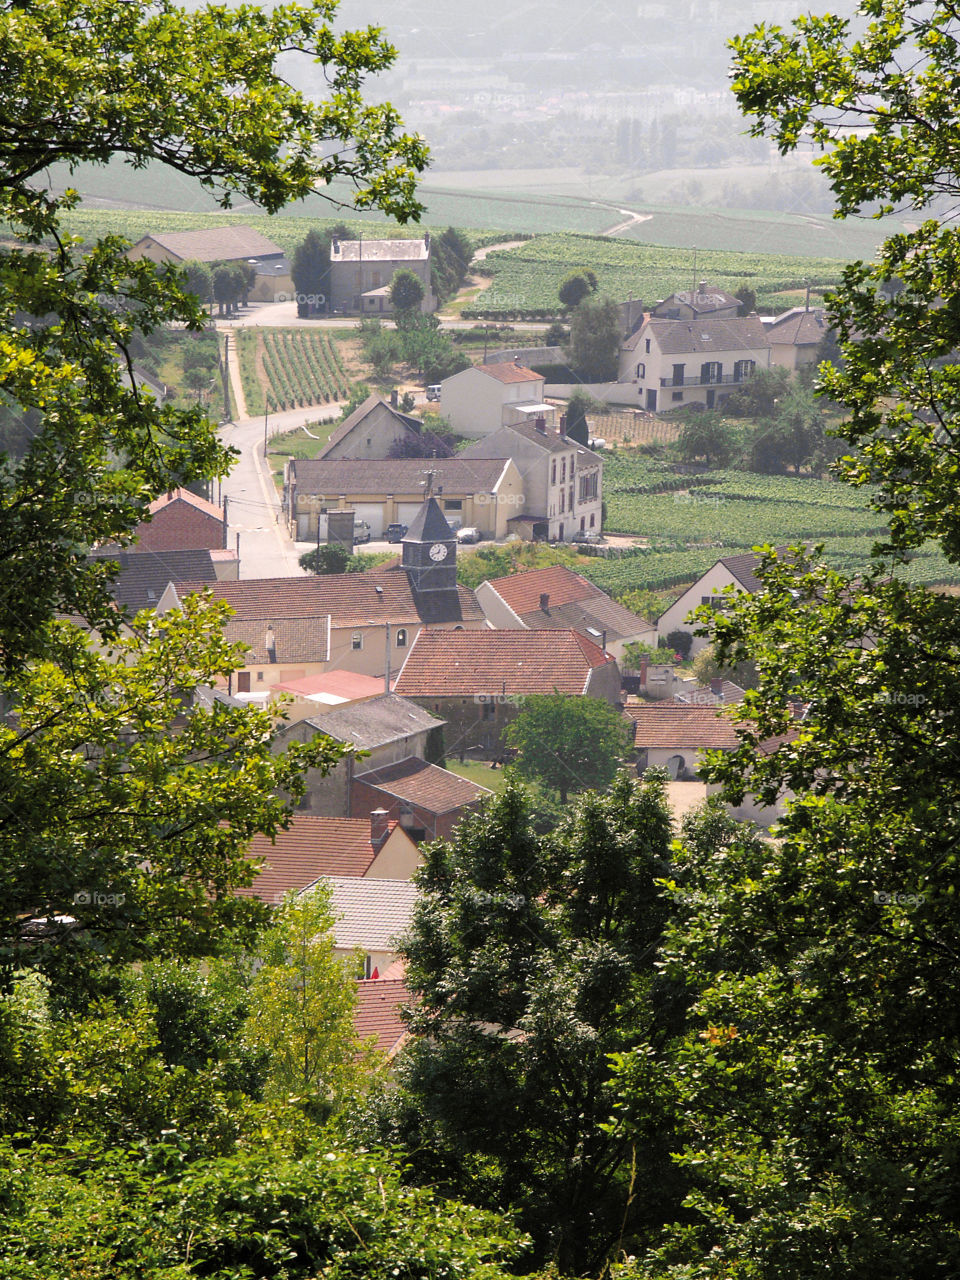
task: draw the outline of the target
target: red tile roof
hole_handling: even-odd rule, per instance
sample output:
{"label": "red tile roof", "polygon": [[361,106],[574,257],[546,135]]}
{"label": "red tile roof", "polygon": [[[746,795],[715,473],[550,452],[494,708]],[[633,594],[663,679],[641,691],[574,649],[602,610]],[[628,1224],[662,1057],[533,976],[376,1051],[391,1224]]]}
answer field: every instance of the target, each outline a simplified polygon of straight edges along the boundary
{"label": "red tile roof", "polygon": [[492,794],[489,790],[450,771],[417,758],[410,758],[354,776],[356,782],[363,783],[435,814],[448,813],[474,803]]}
{"label": "red tile roof", "polygon": [[304,697],[316,697],[322,705],[322,695],[328,695],[331,700],[350,701],[375,697],[384,692],[383,679],[343,670],[336,669],[271,686],[271,692],[284,692]]}
{"label": "red tile roof", "polygon": [[492,579],[489,583],[514,612],[520,615],[539,608],[541,594],[548,593],[550,606],[560,606],[581,601],[605,593],[582,576],[562,565],[556,565]]}
{"label": "red tile roof", "polygon": [[543,375],[514,362],[503,362],[492,364],[483,364],[476,366],[481,372],[504,384],[510,384],[534,381],[543,381]]}
{"label": "red tile roof", "polygon": [[402,979],[380,979],[358,980],[357,985],[358,1000],[354,1015],[354,1023],[358,1035],[363,1041],[375,1037],[376,1048],[392,1057],[407,1034],[407,1029],[400,1016],[400,1007],[411,1003],[412,998]]}
{"label": "red tile roof", "polygon": [[396,680],[395,692],[408,697],[446,697],[484,695],[522,695],[558,692],[583,695],[592,670],[614,660],[605,655],[599,646],[574,630],[526,631],[439,631],[424,629],[419,633]]}
{"label": "red tile roof", "polygon": [[740,744],[732,721],[712,706],[685,706],[665,701],[640,705],[628,705],[625,713],[634,723],[634,745],[640,749],[734,749]]}
{"label": "red tile roof", "polygon": [[378,853],[371,843],[370,819],[325,817],[297,814],[287,830],[278,832],[274,843],[265,835],[255,835],[250,842],[249,857],[264,859],[263,868],[251,887],[237,891],[244,896],[254,896],[271,903],[279,902],[287,892],[303,890],[322,876],[364,876]]}
{"label": "red tile roof", "polygon": [[222,521],[224,514],[222,508],[217,506],[200,496],[185,488],[178,488],[162,495],[149,504],[147,509],[151,515],[155,515],[160,511],[176,502],[181,502],[192,507],[218,521]]}

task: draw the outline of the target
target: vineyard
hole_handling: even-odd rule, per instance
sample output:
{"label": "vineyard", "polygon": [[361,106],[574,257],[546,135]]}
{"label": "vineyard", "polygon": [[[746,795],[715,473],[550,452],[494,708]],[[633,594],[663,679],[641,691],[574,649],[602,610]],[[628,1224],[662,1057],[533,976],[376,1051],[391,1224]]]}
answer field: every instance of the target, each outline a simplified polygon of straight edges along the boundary
{"label": "vineyard", "polygon": [[[763,543],[824,542],[826,561],[836,569],[853,574],[868,568],[871,547],[886,531],[881,518],[869,505],[871,493],[833,481],[724,471],[685,474],[663,462],[620,454],[605,460],[604,487],[608,531],[650,538],[649,547],[628,549],[619,557],[593,559],[581,572],[614,596],[633,588],[659,590],[688,584],[724,555],[739,554]],[[895,568],[894,573],[916,583],[957,583],[960,572],[932,547],[921,548],[909,564]]]}
{"label": "vineyard", "polygon": [[[349,398],[350,384],[335,340],[323,331],[298,329],[247,329],[239,332],[241,376],[249,412],[276,411],[324,404]],[[267,390],[264,404],[264,385]]]}
{"label": "vineyard", "polygon": [[[493,276],[492,286],[482,294],[482,308],[465,309],[464,317],[496,318],[513,317],[541,318],[554,315],[559,307],[557,292],[562,281],[573,270],[588,268],[596,274],[600,292],[619,301],[637,297],[650,304],[692,284],[694,253],[689,249],[654,246],[592,236],[559,233],[539,236],[514,249],[493,251],[485,259],[484,272]],[[840,259],[701,250],[696,254],[696,275],[711,285],[732,293],[744,285],[756,291],[760,308],[769,299],[781,307],[783,291],[803,289],[808,281],[816,289],[836,284],[844,263]]]}

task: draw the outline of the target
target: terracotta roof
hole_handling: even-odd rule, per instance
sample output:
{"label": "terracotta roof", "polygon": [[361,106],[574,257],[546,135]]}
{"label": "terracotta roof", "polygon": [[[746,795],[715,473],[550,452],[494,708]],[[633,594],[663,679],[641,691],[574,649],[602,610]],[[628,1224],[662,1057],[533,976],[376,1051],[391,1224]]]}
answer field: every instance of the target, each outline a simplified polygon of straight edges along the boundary
{"label": "terracotta roof", "polygon": [[[224,637],[230,644],[242,644],[245,651],[244,665],[267,665],[327,662],[330,658],[329,636],[326,616],[318,618],[285,618],[276,616],[268,620],[228,618],[224,627]],[[261,685],[259,691],[268,695],[271,686]]]}
{"label": "terracotta roof", "polygon": [[178,488],[162,495],[149,504],[148,510],[151,515],[155,515],[160,511],[176,502],[182,502],[222,523],[224,515],[222,508],[202,497],[185,488]]}
{"label": "terracotta roof", "polygon": [[266,835],[255,835],[251,840],[248,857],[264,859],[264,867],[251,887],[236,891],[243,896],[255,896],[272,903],[281,901],[286,893],[302,891],[323,876],[333,875],[363,877],[375,858],[377,851],[371,843],[370,819],[327,817],[297,814],[287,830],[278,832],[274,842]]}
{"label": "terracotta roof", "polygon": [[338,669],[304,677],[271,686],[271,692],[282,692],[306,699],[314,699],[319,705],[336,705],[361,699],[373,698],[384,691],[383,679]]}
{"label": "terracotta roof", "polygon": [[371,750],[428,730],[441,727],[445,722],[424,710],[416,704],[393,693],[383,693],[369,700],[352,703],[310,717],[308,724],[341,742],[349,742],[362,750]]}
{"label": "terracotta roof", "polygon": [[554,692],[583,694],[591,671],[611,661],[596,644],[574,630],[550,631],[436,631],[425,629],[419,633],[396,680],[395,691],[416,698],[487,695],[517,696]]}
{"label": "terracotta roof", "polygon": [[669,700],[642,705],[627,705],[625,714],[634,721],[634,746],[640,749],[703,749],[707,748],[734,749],[739,743],[732,721],[713,706],[682,706]]}
{"label": "terracotta roof", "polygon": [[414,261],[429,259],[429,248],[421,235],[420,237],[389,239],[338,240],[338,251],[331,250],[331,261],[371,261],[388,262],[393,260]]}
{"label": "terracotta roof", "polygon": [[231,226],[227,225],[183,232],[163,233],[150,233],[148,238],[181,260],[192,260],[204,262],[229,261],[254,257],[283,256],[283,250],[259,232],[246,225]]}
{"label": "terracotta roof", "polygon": [[115,561],[120,567],[110,591],[115,600],[132,613],[145,608],[155,608],[168,584],[173,580],[188,577],[194,581],[196,591],[216,583],[217,575],[210,551],[206,549],[188,549],[168,551],[128,551],[103,548],[90,559]]}
{"label": "terracotta roof", "polygon": [[355,776],[355,781],[377,788],[392,796],[418,806],[435,814],[444,814],[475,803],[493,792],[450,771],[416,758],[411,757]]}
{"label": "terracotta roof", "polygon": [[[477,598],[482,601],[486,592],[484,588],[494,590],[529,629],[573,629],[585,633],[587,626],[606,634],[608,643],[629,637],[655,632],[654,625],[612,600],[598,587],[565,566],[558,565],[511,575],[482,584]],[[540,599],[543,594],[548,595],[547,610],[541,608]]]}
{"label": "terracotta roof", "polygon": [[418,892],[417,887],[409,881],[392,879],[327,876],[322,881],[331,888],[331,907],[335,919],[334,932],[335,944],[338,949],[353,949],[358,947],[366,951],[393,951],[395,939],[404,933],[409,925]]}
{"label": "terracotta roof", "polygon": [[419,419],[399,412],[380,396],[372,392],[329,437],[323,449],[316,455],[317,459],[325,458],[327,453],[362,423],[371,412],[378,407],[385,409],[410,436],[420,435],[422,424]]}
{"label": "terracotta roof", "polygon": [[357,1004],[354,1015],[354,1023],[359,1038],[365,1041],[375,1037],[375,1047],[391,1057],[396,1053],[408,1033],[399,1011],[401,1007],[411,1004],[412,998],[402,979],[386,979],[381,977],[375,980],[358,980],[357,985]]}
{"label": "terracotta roof", "polygon": [[823,309],[794,308],[782,314],[766,325],[766,332],[771,342],[799,345],[817,345],[831,329]]}
{"label": "terracotta roof", "polygon": [[434,472],[434,487],[442,486],[445,496],[494,492],[509,459],[469,459],[459,455],[452,459],[291,459],[290,476],[299,493],[327,495],[334,502],[341,494],[374,498],[390,495],[422,495],[425,485],[425,474],[428,469]]}
{"label": "terracotta roof", "polygon": [[503,384],[511,384],[535,381],[544,381],[543,375],[512,361],[498,363],[482,364],[475,366],[479,371],[493,378]]}

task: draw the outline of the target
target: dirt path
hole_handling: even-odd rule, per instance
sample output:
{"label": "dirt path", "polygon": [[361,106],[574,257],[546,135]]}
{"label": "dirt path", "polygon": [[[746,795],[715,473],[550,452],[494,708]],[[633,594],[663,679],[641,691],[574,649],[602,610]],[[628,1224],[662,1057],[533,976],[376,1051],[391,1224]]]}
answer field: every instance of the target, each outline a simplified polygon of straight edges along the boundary
{"label": "dirt path", "polygon": [[618,212],[627,216],[625,221],[620,222],[600,232],[604,236],[615,236],[635,225],[652,220],[653,214],[644,214],[628,209],[618,208]]}

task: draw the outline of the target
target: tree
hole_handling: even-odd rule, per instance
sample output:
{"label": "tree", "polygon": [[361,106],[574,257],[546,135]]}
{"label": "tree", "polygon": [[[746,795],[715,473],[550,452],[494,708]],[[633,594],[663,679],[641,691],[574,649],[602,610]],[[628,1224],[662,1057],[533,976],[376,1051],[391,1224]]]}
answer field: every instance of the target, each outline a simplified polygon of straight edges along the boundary
{"label": "tree", "polygon": [[332,236],[329,231],[323,232],[311,229],[295,249],[291,264],[291,277],[297,296],[298,316],[306,317],[323,308],[329,293],[328,282]]}
{"label": "tree", "polygon": [[71,624],[59,623],[51,637],[52,656],[11,675],[5,688],[17,714],[0,729],[4,803],[0,824],[0,862],[4,886],[0,920],[0,988],[21,970],[39,970],[64,1000],[81,1004],[127,962],[217,953],[232,931],[249,939],[265,917],[258,901],[236,897],[235,890],[251,883],[252,869],[244,853],[251,834],[274,832],[288,820],[289,808],[277,793],[302,794],[302,771],[309,764],[325,771],[341,754],[331,743],[321,741],[277,755],[269,749],[274,720],[268,712],[197,698],[196,689],[225,681],[242,659],[240,650],[223,640],[226,611],[192,596],[180,612],[141,615],[106,649]]}
{"label": "tree", "polygon": [[681,456],[688,461],[696,461],[702,459],[707,467],[726,465],[733,456],[736,446],[736,438],[732,429],[720,413],[703,410],[686,413],[678,445]]}
{"label": "tree", "polygon": [[245,1039],[263,1052],[267,1063],[267,1097],[299,1096],[311,1100],[313,1110],[321,1114],[372,1083],[373,1062],[363,1057],[352,1019],[357,999],[354,981],[346,963],[334,954],[329,890],[320,888],[304,896],[286,899],[275,922],[258,946],[259,966],[252,980]]}
{"label": "tree", "polygon": [[612,300],[599,298],[582,300],[574,310],[571,321],[567,358],[578,375],[586,382],[602,382],[614,380],[617,376],[620,335],[620,318],[617,306]]}
{"label": "tree", "polygon": [[[672,1076],[687,1123],[681,1158],[696,1182],[689,1203],[697,1218],[667,1231],[661,1247],[634,1270],[645,1276],[699,1280],[725,1273],[807,1280],[827,1270],[888,1280],[905,1275],[952,1275],[960,1269],[960,1218],[953,1190],[958,1178],[956,891],[960,801],[957,754],[959,609],[955,598],[912,586],[900,575],[909,551],[932,537],[951,565],[960,559],[957,384],[960,338],[955,228],[932,219],[885,242],[873,264],[853,263],[828,301],[844,364],[821,369],[821,387],[849,413],[840,431],[854,446],[834,469],[853,484],[875,484],[874,507],[888,523],[867,572],[852,580],[798,547],[783,562],[768,554],[758,570],[765,587],[712,619],[716,657],[726,667],[750,657],[757,664],[758,686],[741,710],[741,749],[712,760],[706,774],[731,801],[749,791],[766,803],[788,788],[795,796],[761,860],[730,843],[708,870],[708,894],[679,899],[690,914],[664,952],[666,971],[687,974],[695,1004]],[[784,152],[813,141],[842,215],[872,204],[926,206],[932,198],[960,191],[952,97],[960,23],[953,4],[870,1],[863,35],[838,16],[798,18],[790,30],[764,26],[735,41],[735,94]]]}
{"label": "tree", "polygon": [[816,465],[825,448],[825,426],[823,410],[816,394],[812,389],[795,380],[788,386],[784,395],[775,405],[773,418],[758,425],[751,447],[751,462],[754,470],[779,473],[791,466],[796,475],[808,462]]}
{"label": "tree", "polygon": [[751,659],[744,659],[731,667],[722,667],[716,658],[713,645],[708,644],[703,646],[694,657],[692,664],[693,673],[700,685],[708,685],[713,679],[727,679],[746,689],[755,687],[758,679],[756,665]]}
{"label": "tree", "polygon": [[208,264],[195,261],[188,261],[182,264],[183,286],[186,293],[193,295],[201,306],[213,301],[213,291],[212,274]]}
{"label": "tree", "polygon": [[418,1155],[418,1177],[483,1205],[511,1204],[535,1242],[535,1262],[554,1261],[562,1274],[596,1274],[619,1241],[631,1243],[679,1204],[678,1183],[668,1161],[670,1122],[656,1087],[649,1091],[648,1129],[631,1137],[610,1129],[610,1053],[633,1051],[655,1071],[660,1047],[677,1024],[678,1008],[656,974],[655,955],[664,920],[660,882],[669,875],[670,817],[659,776],[638,784],[622,774],[607,795],[586,794],[552,834],[536,836],[527,799],[514,785],[459,824],[451,842],[428,845],[411,929],[403,944],[409,986],[417,997],[408,1014],[413,1039],[400,1057],[392,1127]]}
{"label": "tree", "polygon": [[300,568],[319,575],[341,574],[349,571],[349,566],[353,556],[350,549],[334,543],[327,543],[301,555],[299,559]]}
{"label": "tree", "polygon": [[773,419],[779,400],[786,395],[790,379],[790,371],[781,365],[769,368],[758,368],[745,383],[730,394],[724,404],[724,411],[728,416],[761,419]]}
{"label": "tree", "polygon": [[739,316],[746,316],[755,312],[756,308],[757,296],[755,291],[746,286],[742,286],[733,294],[738,300],[740,304],[738,311]]}
{"label": "tree", "polygon": [[566,430],[569,437],[585,447],[589,445],[590,431],[586,415],[588,411],[595,411],[597,406],[595,399],[578,387],[572,393],[566,407]]}
{"label": "tree", "polygon": [[[188,12],[174,4],[124,0],[74,0],[66,5],[8,6],[0,16],[0,70],[9,101],[16,102],[0,150],[0,216],[20,245],[0,250],[0,316],[6,338],[0,362],[3,414],[14,423],[30,420],[31,444],[23,457],[4,470],[0,554],[5,586],[0,608],[0,669],[43,650],[43,628],[55,612],[79,613],[104,628],[116,624],[112,601],[85,557],[89,546],[129,536],[147,502],[168,489],[226,472],[231,456],[201,412],[159,405],[123,377],[131,337],[175,321],[196,329],[203,321],[197,303],[182,292],[178,270],[126,258],[126,245],[113,236],[81,245],[63,234],[59,215],[77,202],[75,193],[54,197],[35,184],[36,176],[58,161],[72,167],[119,157],[134,167],[158,161],[211,189],[226,207],[235,194],[272,212],[339,177],[354,185],[357,206],[376,206],[405,220],[419,212],[413,186],[426,157],[422,142],[403,133],[390,104],[366,105],[360,96],[365,76],[389,65],[394,53],[379,31],[333,34],[328,3],[270,9],[209,7]],[[326,69],[330,96],[314,104],[292,89],[272,68],[280,52],[292,50],[318,57]]]}
{"label": "tree", "polygon": [[473,256],[473,247],[466,233],[450,225],[440,236],[434,238],[431,243],[431,259],[435,295],[443,302],[455,295],[466,280]]}
{"label": "tree", "polygon": [[590,271],[582,270],[569,274],[561,284],[558,293],[561,303],[568,308],[576,308],[583,299],[596,292],[597,286],[596,276]]}
{"label": "tree", "polygon": [[398,270],[393,276],[390,287],[390,299],[393,310],[399,325],[405,315],[419,313],[425,294],[423,282],[415,273],[409,270]]}
{"label": "tree", "polygon": [[521,710],[504,732],[504,741],[518,752],[515,767],[520,776],[538,781],[559,792],[561,804],[566,804],[568,793],[606,786],[613,780],[630,745],[626,723],[618,711],[608,703],[598,698],[555,694],[526,696]]}

